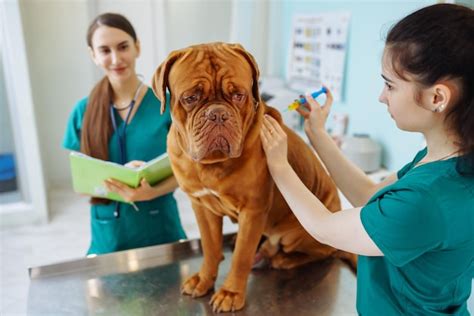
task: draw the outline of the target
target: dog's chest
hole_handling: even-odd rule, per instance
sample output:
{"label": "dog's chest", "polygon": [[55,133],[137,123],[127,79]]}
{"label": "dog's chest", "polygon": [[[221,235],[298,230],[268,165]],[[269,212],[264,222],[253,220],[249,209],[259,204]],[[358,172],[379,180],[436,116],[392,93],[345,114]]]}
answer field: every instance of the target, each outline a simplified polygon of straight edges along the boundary
{"label": "dog's chest", "polygon": [[201,204],[214,213],[221,216],[225,215],[231,217],[231,219],[237,220],[239,211],[239,207],[237,205],[236,200],[232,198],[228,195],[220,193],[214,190],[204,187],[204,188],[187,193]]}

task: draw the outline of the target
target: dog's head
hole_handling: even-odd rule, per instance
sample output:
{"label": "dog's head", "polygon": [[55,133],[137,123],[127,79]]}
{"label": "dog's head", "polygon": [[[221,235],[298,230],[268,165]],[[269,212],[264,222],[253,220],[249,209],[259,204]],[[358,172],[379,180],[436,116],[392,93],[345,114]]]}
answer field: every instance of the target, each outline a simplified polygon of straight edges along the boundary
{"label": "dog's head", "polygon": [[156,70],[153,81],[153,90],[162,103],[161,112],[163,113],[166,106],[166,90],[170,92],[170,102],[173,124],[179,136],[177,140],[182,149],[195,161],[203,163],[212,163],[238,157],[242,154],[246,137],[248,132],[255,122],[256,118],[263,113],[263,108],[259,107],[260,99],[258,88],[258,82],[259,70],[253,57],[241,46],[237,44],[214,43],[194,46],[172,52],[164,62]]}

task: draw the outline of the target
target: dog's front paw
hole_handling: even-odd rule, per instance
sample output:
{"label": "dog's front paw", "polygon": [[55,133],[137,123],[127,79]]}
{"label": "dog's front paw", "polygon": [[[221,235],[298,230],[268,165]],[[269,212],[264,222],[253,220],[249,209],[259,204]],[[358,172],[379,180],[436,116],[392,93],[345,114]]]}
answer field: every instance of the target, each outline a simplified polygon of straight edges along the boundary
{"label": "dog's front paw", "polygon": [[214,312],[228,312],[232,311],[233,312],[242,309],[245,303],[245,299],[244,294],[227,290],[221,288],[213,295],[209,303],[212,307]]}
{"label": "dog's front paw", "polygon": [[181,294],[191,295],[194,299],[196,297],[200,297],[205,295],[213,288],[214,284],[214,280],[200,277],[198,272],[184,282],[181,287]]}

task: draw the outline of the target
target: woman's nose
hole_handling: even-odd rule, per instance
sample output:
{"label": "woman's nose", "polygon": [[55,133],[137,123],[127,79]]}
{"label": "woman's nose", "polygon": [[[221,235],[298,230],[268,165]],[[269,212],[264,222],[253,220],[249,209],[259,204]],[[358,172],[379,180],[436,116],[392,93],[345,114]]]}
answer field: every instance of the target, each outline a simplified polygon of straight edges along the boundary
{"label": "woman's nose", "polygon": [[380,100],[378,101],[385,104],[387,103],[386,101],[385,90],[384,88],[379,96],[378,100]]}
{"label": "woman's nose", "polygon": [[112,64],[118,64],[120,60],[120,57],[119,52],[115,51],[112,51],[111,54],[111,58]]}

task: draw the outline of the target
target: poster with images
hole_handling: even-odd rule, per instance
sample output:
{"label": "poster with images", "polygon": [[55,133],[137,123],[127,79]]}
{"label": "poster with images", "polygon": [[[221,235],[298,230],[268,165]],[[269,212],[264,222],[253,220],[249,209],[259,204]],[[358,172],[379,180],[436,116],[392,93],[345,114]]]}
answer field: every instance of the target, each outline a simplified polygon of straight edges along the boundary
{"label": "poster with images", "polygon": [[346,12],[331,12],[333,13],[307,14],[295,15],[293,18],[293,23],[289,57],[288,61],[287,82],[290,88],[301,93],[311,92],[320,88],[322,84],[326,85],[331,91],[335,101],[341,101],[345,74],[344,69],[348,37],[348,30],[350,18],[350,13]]}

